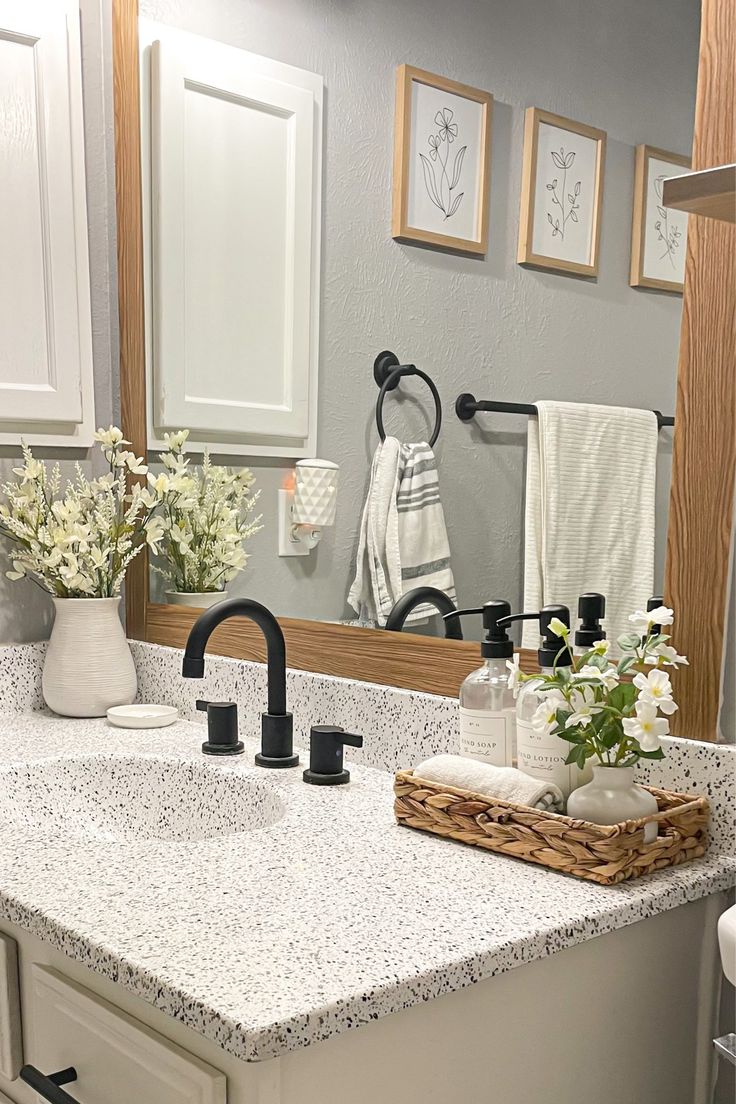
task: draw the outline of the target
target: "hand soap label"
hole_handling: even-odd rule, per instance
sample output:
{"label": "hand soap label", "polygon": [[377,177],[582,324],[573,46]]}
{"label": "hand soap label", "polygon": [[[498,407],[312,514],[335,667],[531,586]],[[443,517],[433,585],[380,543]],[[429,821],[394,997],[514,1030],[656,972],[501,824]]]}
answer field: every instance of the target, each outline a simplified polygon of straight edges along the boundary
{"label": "hand soap label", "polygon": [[517,734],[517,767],[531,776],[558,786],[566,799],[579,782],[579,771],[574,765],[566,765],[565,760],[569,752],[569,745],[557,736],[550,734],[541,734],[535,731],[530,721],[517,718],[516,724]]}
{"label": "hand soap label", "polygon": [[460,718],[461,755],[497,766],[508,766],[512,764],[513,750],[513,741],[516,719],[514,710],[476,710],[460,707]]}

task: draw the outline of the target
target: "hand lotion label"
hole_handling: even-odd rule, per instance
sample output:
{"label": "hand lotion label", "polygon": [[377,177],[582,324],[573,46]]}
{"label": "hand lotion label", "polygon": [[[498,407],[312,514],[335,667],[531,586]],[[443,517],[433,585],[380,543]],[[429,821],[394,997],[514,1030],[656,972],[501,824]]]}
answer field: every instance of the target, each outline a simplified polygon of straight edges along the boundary
{"label": "hand lotion label", "polygon": [[497,766],[508,766],[512,764],[515,727],[516,723],[515,710],[511,709],[500,710],[479,710],[460,707],[460,718],[461,755]]}
{"label": "hand lotion label", "polygon": [[569,751],[569,745],[557,736],[550,734],[541,734],[535,731],[530,721],[517,718],[516,722],[517,736],[517,767],[525,773],[540,780],[556,784],[567,798],[572,790],[580,783],[580,773],[577,767],[564,763]]}

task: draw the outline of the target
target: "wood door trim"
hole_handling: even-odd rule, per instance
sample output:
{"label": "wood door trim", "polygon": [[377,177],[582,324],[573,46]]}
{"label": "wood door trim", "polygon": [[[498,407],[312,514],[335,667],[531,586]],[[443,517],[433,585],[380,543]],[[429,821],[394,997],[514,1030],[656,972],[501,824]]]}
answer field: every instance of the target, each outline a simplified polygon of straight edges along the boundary
{"label": "wood door trim", "polygon": [[[121,425],[137,456],[147,457],[144,296],[141,177],[139,60],[138,51],[138,0],[112,0],[114,117],[117,236],[118,298],[120,340]],[[146,633],[145,617],[148,604],[148,562],[145,548],[128,569],[125,587],[126,624],[129,636],[144,640]]]}

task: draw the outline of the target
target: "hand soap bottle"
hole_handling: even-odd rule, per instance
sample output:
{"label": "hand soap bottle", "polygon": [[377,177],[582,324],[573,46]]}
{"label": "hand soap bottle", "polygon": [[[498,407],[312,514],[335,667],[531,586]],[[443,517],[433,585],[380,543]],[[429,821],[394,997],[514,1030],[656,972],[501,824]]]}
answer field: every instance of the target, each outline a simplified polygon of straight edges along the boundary
{"label": "hand soap bottle", "polygon": [[574,637],[574,650],[576,655],[582,655],[589,651],[595,643],[606,638],[606,634],[601,625],[601,620],[605,615],[605,596],[594,591],[580,595],[578,602],[578,616],[580,623]]}
{"label": "hand soap bottle", "polygon": [[483,665],[469,675],[462,684],[459,695],[461,755],[497,766],[511,766],[514,758],[516,712],[513,694],[508,685],[507,661],[513,657],[514,649],[503,622],[510,617],[511,610],[508,601],[496,600],[484,604],[481,608],[457,611],[446,615],[445,620],[465,615],[482,614],[485,635],[480,647]]}
{"label": "hand soap bottle", "polygon": [[[538,692],[543,684],[540,680],[534,679],[524,683],[518,695],[516,705],[517,766],[526,774],[557,785],[565,797],[585,780],[579,768],[565,763],[571,745],[559,737],[545,732],[543,728],[535,729],[532,722],[539,706],[546,702],[548,694]],[[538,652],[538,663],[543,674],[550,674],[556,668],[572,666],[572,655],[562,639],[549,629],[551,619],[558,618],[565,625],[570,626],[570,613],[567,607],[559,605],[548,605],[543,608],[539,615],[542,644]]]}

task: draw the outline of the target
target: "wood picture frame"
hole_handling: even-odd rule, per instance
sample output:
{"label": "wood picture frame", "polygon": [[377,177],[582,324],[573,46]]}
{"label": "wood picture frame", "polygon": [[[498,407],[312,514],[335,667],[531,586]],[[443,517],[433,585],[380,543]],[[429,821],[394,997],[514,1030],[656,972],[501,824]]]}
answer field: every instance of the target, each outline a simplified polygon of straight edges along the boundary
{"label": "wood picture frame", "polygon": [[[529,107],[525,114],[520,221],[517,260],[520,264],[562,273],[593,277],[598,275],[602,205],[607,135],[605,131],[535,107]],[[559,138],[560,150],[550,148],[549,171],[545,174],[544,201],[539,194],[540,176],[547,166],[540,158],[540,137],[546,149],[553,130],[563,132]],[[568,185],[567,174],[578,154],[583,176]],[[592,183],[593,193],[584,223],[582,217],[583,196]],[[565,133],[576,136],[574,151],[566,148]]]}
{"label": "wood picture frame", "polygon": [[[736,463],[736,387],[733,318],[736,295],[732,274],[736,227],[694,215],[688,238],[665,585],[665,599],[678,612],[673,639],[678,651],[688,655],[691,663],[674,674],[679,710],[671,720],[674,733],[709,741],[716,739],[725,632]],[[113,0],[113,74],[114,78],[121,403],[122,428],[138,455],[147,455],[142,263],[137,0]],[[478,665],[477,646],[471,643],[283,618],[289,667],[455,696],[466,674]],[[736,16],[727,0],[704,0],[694,152],[696,170],[733,160],[736,90]],[[132,563],[125,589],[127,632],[132,638],[180,648],[199,611],[149,602],[147,559],[142,555]],[[263,643],[250,623],[239,618],[217,628],[209,644],[212,652],[262,661]],[[522,668],[533,671],[536,655],[522,651]]]}
{"label": "wood picture frame", "polygon": [[[397,71],[394,147],[392,236],[397,240],[478,255],[487,253],[489,217],[493,97],[490,93],[402,63]],[[446,222],[461,216],[459,225],[466,232],[449,233],[443,228]],[[428,128],[430,119],[433,125],[427,136],[426,148],[420,149],[419,127]],[[473,181],[473,203],[466,202],[469,181]],[[472,106],[462,117],[463,101]],[[444,171],[450,161],[450,174]]]}
{"label": "wood picture frame", "polygon": [[[640,287],[682,293],[684,286],[684,266],[686,246],[686,233],[682,233],[681,226],[687,226],[687,217],[664,207],[662,201],[661,186],[657,195],[651,195],[657,183],[652,181],[651,173],[652,165],[666,163],[678,169],[691,167],[691,158],[644,144],[636,146],[635,163],[630,278],[630,287]],[[683,279],[668,279],[653,275],[649,259],[647,246],[654,236],[660,239],[663,248],[672,259],[670,263],[682,266]],[[672,228],[667,227],[670,221],[674,222]]]}

